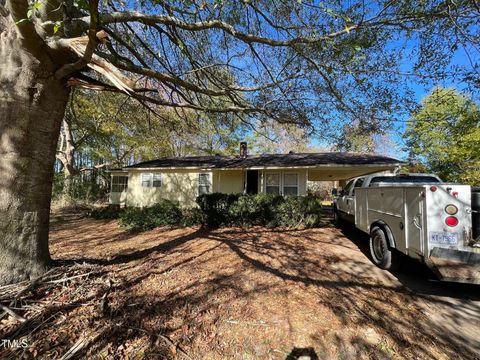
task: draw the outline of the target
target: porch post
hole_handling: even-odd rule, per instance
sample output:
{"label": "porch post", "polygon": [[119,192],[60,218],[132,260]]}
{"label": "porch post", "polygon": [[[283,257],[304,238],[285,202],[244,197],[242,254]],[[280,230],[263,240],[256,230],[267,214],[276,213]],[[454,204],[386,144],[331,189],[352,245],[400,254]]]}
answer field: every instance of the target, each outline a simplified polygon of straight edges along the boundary
{"label": "porch post", "polygon": [[246,194],[247,190],[247,169],[243,169],[244,173],[244,186],[243,193]]}
{"label": "porch post", "polygon": [[264,193],[264,189],[265,173],[265,169],[262,169],[260,173],[259,171],[260,179],[260,189],[259,193]]}

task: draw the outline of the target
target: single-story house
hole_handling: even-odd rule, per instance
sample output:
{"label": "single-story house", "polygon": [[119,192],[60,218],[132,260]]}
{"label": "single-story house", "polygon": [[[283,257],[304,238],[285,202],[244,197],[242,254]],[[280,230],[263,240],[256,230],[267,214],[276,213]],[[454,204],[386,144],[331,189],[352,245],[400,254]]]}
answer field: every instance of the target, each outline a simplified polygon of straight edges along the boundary
{"label": "single-story house", "polygon": [[375,172],[393,170],[402,164],[401,161],[382,155],[339,152],[303,153],[247,155],[244,148],[239,156],[223,156],[217,155],[207,156],[171,157],[138,163],[119,170],[111,170],[111,184],[110,203],[137,207],[150,206],[163,197],[178,202],[183,206],[194,206],[197,196],[204,193],[218,192],[223,193],[268,193],[284,195],[305,195],[307,191],[307,181],[325,181],[338,180],[343,181],[352,177]]}

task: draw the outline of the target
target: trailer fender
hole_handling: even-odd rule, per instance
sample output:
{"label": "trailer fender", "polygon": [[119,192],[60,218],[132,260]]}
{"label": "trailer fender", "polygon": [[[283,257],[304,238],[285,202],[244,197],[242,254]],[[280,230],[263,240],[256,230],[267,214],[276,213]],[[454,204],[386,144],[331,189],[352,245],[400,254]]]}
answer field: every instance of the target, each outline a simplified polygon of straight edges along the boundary
{"label": "trailer fender", "polygon": [[393,234],[389,226],[382,220],[376,220],[370,225],[369,232],[376,226],[377,226],[383,229],[387,235],[388,240],[390,248],[392,249],[396,249],[395,239]]}

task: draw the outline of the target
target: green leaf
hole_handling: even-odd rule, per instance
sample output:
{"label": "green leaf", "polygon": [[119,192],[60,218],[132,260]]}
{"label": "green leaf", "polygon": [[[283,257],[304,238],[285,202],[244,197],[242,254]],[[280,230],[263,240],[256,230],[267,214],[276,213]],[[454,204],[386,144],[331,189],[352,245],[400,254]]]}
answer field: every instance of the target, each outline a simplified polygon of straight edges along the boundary
{"label": "green leaf", "polygon": [[53,30],[54,32],[55,35],[61,27],[62,27],[63,23],[62,21],[59,21],[55,22]]}
{"label": "green leaf", "polygon": [[35,1],[29,8],[29,10],[27,12],[27,18],[30,19],[31,19],[32,15],[33,15],[35,10],[38,10],[41,6],[42,5],[40,1]]}
{"label": "green leaf", "polygon": [[31,8],[32,10],[36,10],[40,8],[42,4],[41,3],[40,1],[37,1],[33,3]]}

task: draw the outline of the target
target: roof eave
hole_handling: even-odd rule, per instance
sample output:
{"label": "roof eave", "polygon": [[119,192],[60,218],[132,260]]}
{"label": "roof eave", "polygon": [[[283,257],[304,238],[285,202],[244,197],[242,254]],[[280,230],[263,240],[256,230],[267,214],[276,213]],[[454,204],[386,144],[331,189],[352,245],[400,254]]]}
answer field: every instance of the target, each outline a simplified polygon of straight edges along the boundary
{"label": "roof eave", "polygon": [[119,171],[126,171],[133,170],[137,171],[168,170],[200,170],[204,171],[221,170],[249,170],[284,169],[286,168],[291,169],[309,169],[337,167],[395,167],[400,166],[406,164],[406,162],[398,162],[394,163],[379,163],[357,164],[341,164],[335,163],[312,165],[306,165],[292,166],[288,165],[282,166],[256,166],[234,167],[215,167],[187,166],[165,167],[126,167]]}

